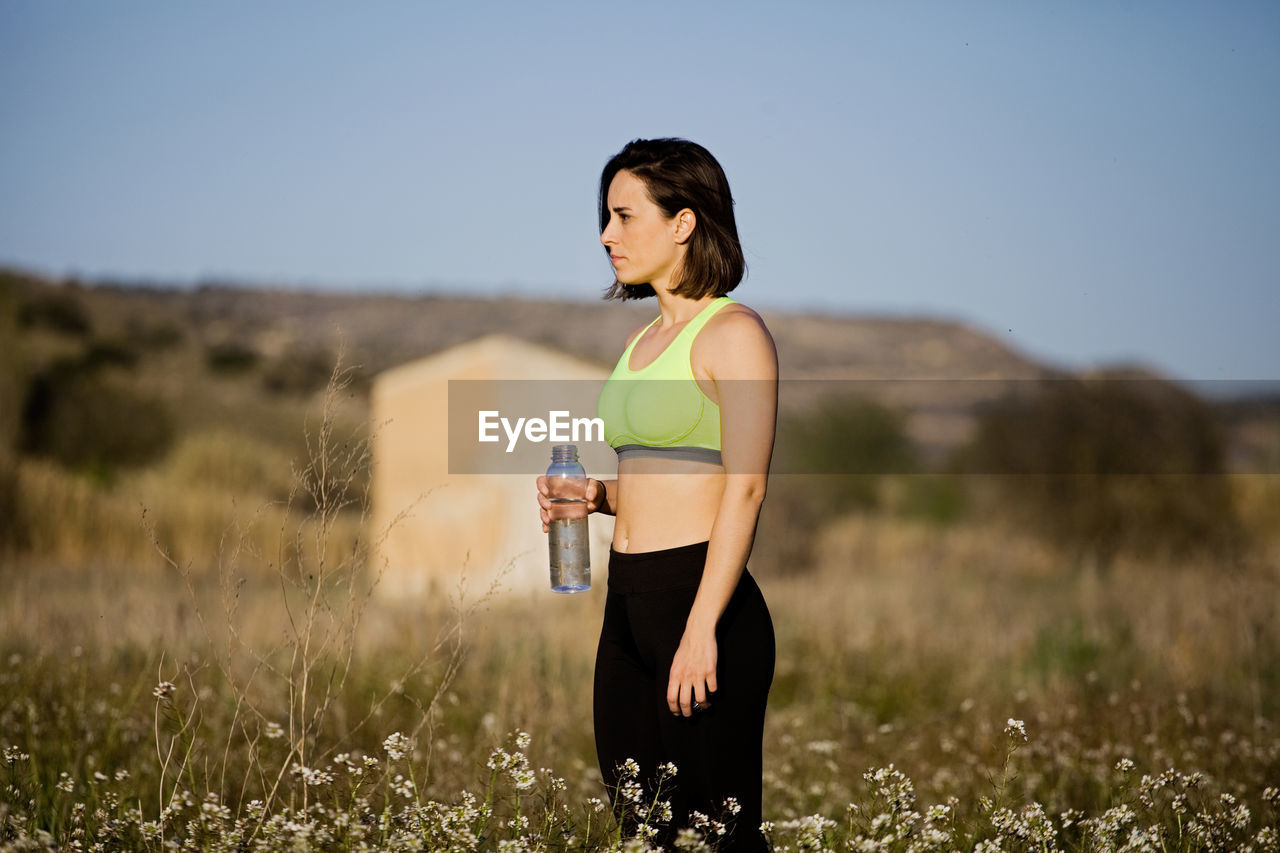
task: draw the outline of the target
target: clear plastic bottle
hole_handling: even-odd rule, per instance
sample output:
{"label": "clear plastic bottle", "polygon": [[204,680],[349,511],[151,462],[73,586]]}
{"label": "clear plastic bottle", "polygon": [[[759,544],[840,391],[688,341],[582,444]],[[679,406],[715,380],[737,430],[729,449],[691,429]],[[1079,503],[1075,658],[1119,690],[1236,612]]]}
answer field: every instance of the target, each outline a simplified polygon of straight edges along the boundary
{"label": "clear plastic bottle", "polygon": [[588,480],[579,459],[576,445],[553,445],[551,466],[546,471],[549,501],[549,542],[551,586],[554,592],[567,593],[583,592],[590,589],[590,565],[586,491]]}

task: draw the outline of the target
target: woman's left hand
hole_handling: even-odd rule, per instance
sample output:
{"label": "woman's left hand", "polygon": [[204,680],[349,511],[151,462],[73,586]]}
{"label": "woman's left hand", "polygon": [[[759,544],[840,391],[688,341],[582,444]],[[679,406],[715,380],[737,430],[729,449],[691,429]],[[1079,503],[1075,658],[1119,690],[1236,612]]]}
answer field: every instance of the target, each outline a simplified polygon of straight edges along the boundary
{"label": "woman's left hand", "polygon": [[687,628],[673,659],[670,671],[667,695],[668,706],[674,715],[687,717],[695,713],[694,702],[698,704],[698,710],[710,707],[709,694],[714,694],[718,689],[716,679],[717,645],[714,631],[702,632]]}

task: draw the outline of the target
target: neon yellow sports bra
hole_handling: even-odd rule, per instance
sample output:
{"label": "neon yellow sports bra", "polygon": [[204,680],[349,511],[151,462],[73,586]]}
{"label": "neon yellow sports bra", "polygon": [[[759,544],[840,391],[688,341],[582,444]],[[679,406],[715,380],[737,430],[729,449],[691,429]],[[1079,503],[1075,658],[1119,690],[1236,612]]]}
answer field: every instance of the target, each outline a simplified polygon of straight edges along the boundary
{"label": "neon yellow sports bra", "polygon": [[627,458],[647,456],[722,464],[719,407],[704,394],[694,376],[689,358],[694,340],[706,323],[720,310],[735,301],[727,295],[715,299],[694,316],[652,363],[639,370],[630,369],[630,358],[635,345],[661,317],[655,318],[626,348],[602,390],[598,401],[597,414],[604,422],[605,438],[617,453],[619,462]]}

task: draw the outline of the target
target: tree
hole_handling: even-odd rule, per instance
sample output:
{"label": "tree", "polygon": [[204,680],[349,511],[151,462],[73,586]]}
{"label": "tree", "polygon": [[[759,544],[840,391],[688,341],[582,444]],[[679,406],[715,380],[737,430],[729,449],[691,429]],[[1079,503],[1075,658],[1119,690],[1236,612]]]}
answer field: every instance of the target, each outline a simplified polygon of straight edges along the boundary
{"label": "tree", "polygon": [[1050,380],[1033,395],[1008,399],[981,412],[976,436],[965,454],[964,466],[970,474],[995,475],[991,480],[999,509],[1036,530],[1075,557],[1078,564],[1092,562],[1105,572],[1120,551],[1167,557],[1197,553],[1220,553],[1235,541],[1239,530],[1224,469],[1223,441],[1207,405],[1171,382],[1155,379]]}
{"label": "tree", "polygon": [[875,511],[881,507],[884,476],[912,472],[918,467],[914,448],[906,433],[904,415],[862,396],[828,396],[803,413],[780,418],[770,484],[756,554],[787,572],[807,570],[814,563],[813,540],[823,523],[845,513]]}

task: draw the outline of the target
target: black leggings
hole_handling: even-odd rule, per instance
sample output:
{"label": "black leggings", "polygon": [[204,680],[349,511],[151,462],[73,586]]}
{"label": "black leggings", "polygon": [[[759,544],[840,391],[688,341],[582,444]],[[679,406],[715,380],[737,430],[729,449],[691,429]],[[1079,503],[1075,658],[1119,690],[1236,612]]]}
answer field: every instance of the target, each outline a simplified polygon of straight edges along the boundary
{"label": "black leggings", "polygon": [[[619,765],[630,757],[638,763],[647,806],[652,800],[652,782],[659,766],[669,761],[677,766],[677,777],[662,782],[660,800],[671,800],[672,821],[658,840],[669,844],[676,830],[690,825],[693,810],[726,823],[730,829],[720,842],[719,850],[768,850],[759,828],[762,818],[762,743],[766,704],[775,666],[775,638],[770,614],[757,584],[746,569],[717,626],[717,688],[711,709],[688,717],[672,715],[667,702],[668,674],[698,588],[709,544],[704,542],[642,554],[610,551],[607,600],[595,667],[594,692],[594,726],[599,765],[610,796],[618,804]],[[732,796],[742,808],[736,817],[724,812],[724,801]],[[623,823],[635,829],[629,813]]]}

